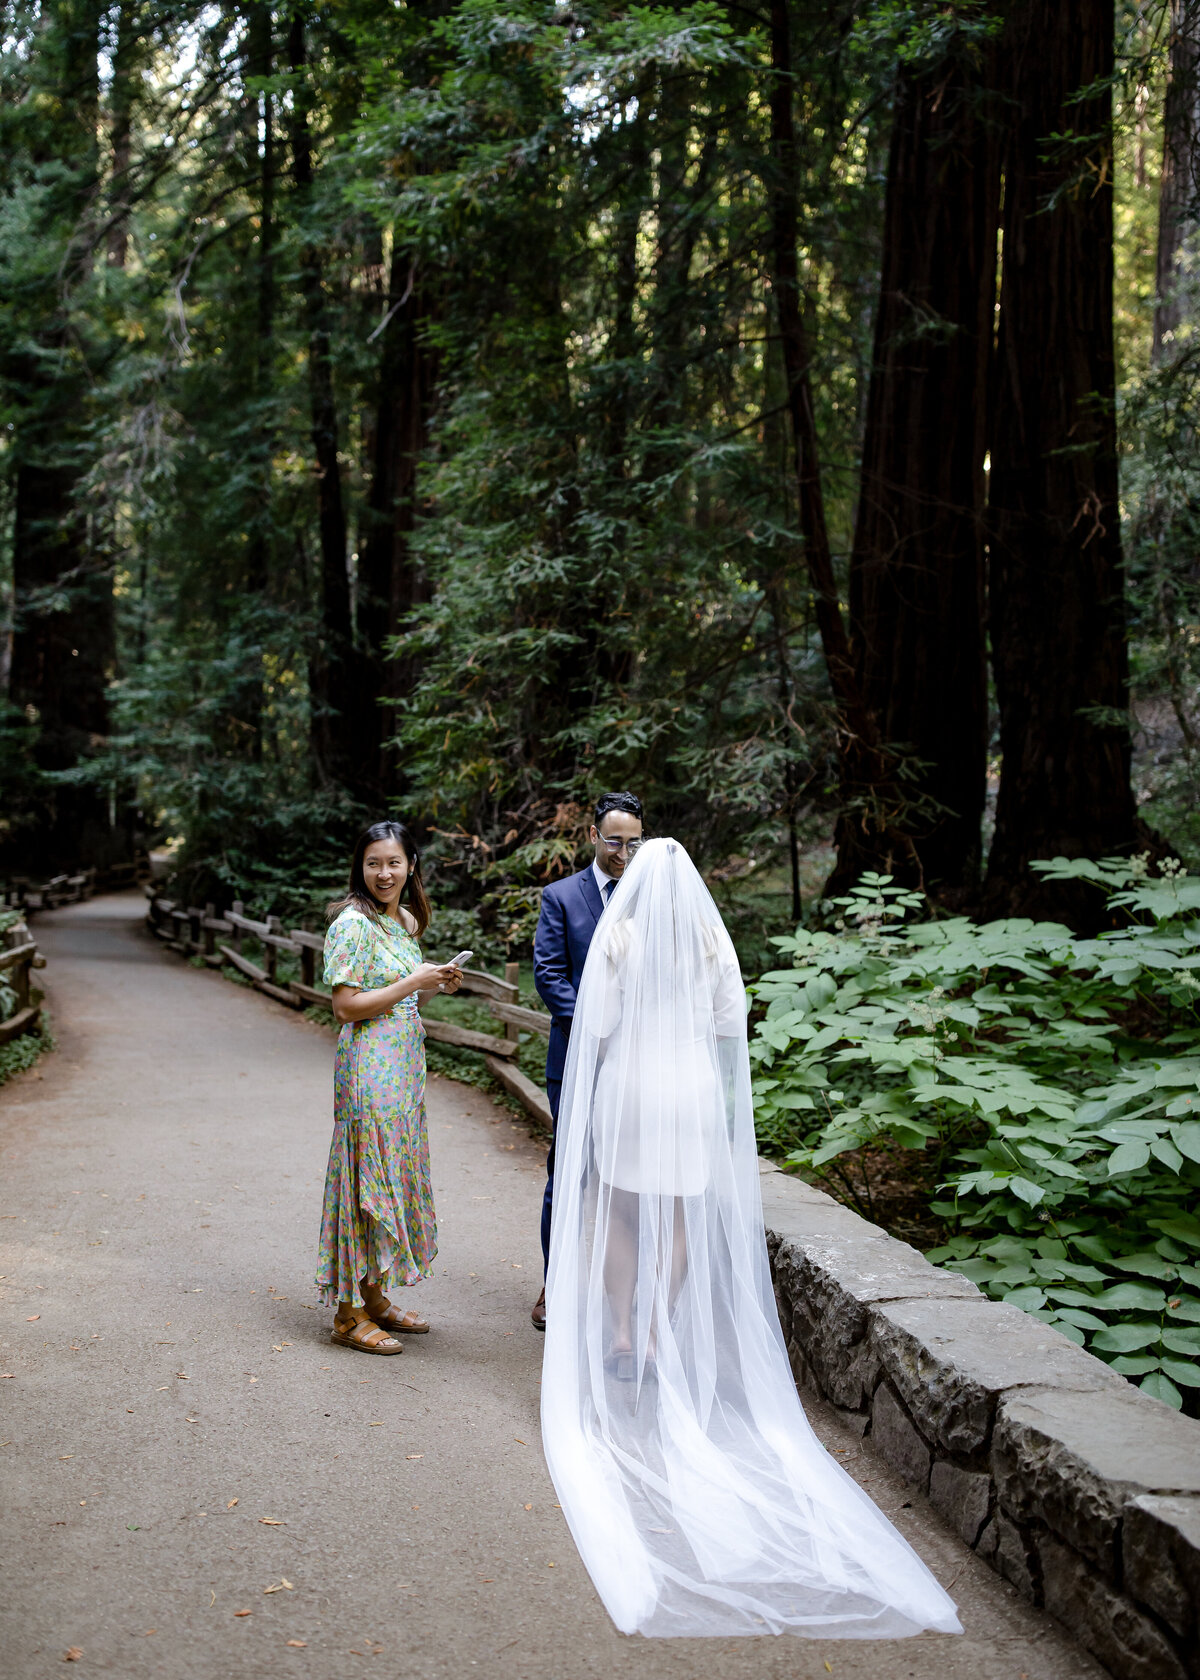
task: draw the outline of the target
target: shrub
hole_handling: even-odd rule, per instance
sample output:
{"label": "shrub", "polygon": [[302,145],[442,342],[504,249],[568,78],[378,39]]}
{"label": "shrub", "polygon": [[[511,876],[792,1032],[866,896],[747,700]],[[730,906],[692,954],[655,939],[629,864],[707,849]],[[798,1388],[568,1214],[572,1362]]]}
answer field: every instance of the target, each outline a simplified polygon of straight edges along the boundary
{"label": "shrub", "polygon": [[834,904],[835,925],[773,939],[792,966],[767,972],[751,990],[763,1010],[751,1040],[760,1142],[810,1175],[835,1181],[839,1157],[879,1143],[922,1153],[913,1163],[932,1185],[932,1208],[949,1233],[928,1258],[951,1263],[991,1296],[1030,1311],[1175,1408],[1200,1387],[1200,883],[1170,859],[1153,881],[1141,859],[1049,862],[1036,866],[1049,878],[1094,881],[1122,925],[1095,938],[1078,938],[1063,926],[1025,919],[913,921],[925,901],[874,874]]}

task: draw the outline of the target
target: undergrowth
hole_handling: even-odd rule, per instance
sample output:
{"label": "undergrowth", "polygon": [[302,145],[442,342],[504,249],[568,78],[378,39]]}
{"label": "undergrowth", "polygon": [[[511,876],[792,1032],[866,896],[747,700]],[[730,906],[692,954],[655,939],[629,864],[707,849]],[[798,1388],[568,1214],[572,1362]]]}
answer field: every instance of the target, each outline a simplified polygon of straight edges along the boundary
{"label": "undergrowth", "polygon": [[1035,866],[1050,878],[1092,881],[1123,924],[1086,940],[1060,925],[1016,918],[975,925],[970,920],[915,921],[925,901],[874,874],[833,905],[834,923],[773,940],[792,966],[766,972],[751,991],[763,1011],[751,1039],[760,1143],[846,1200],[863,1200],[848,1162],[875,1147],[908,1154],[945,1234],[928,1258],[951,1264],[987,1293],[1041,1318],[1173,1407],[1200,1410],[1200,884],[1171,859],[1154,880],[1144,859],[1052,862]]}

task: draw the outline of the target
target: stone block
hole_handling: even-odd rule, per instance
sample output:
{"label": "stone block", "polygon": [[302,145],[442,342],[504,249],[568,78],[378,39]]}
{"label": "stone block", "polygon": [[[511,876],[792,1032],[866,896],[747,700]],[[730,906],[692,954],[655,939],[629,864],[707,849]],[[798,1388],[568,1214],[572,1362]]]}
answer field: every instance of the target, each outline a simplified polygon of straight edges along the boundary
{"label": "stone block", "polygon": [[875,1394],[871,1412],[870,1439],[885,1460],[922,1493],[926,1491],[930,1475],[931,1453],[888,1385],[882,1383]]}
{"label": "stone block", "polygon": [[1022,1532],[1003,1512],[997,1510],[982,1530],[976,1551],[1028,1601],[1036,1603],[1039,1599],[1036,1577],[1037,1567],[1036,1558]]}
{"label": "stone block", "polygon": [[1039,1520],[1092,1563],[1114,1585],[1119,1584],[1118,1531],[1128,1501],[1146,1493],[1200,1493],[1200,1425],[1121,1382],[1117,1388],[1096,1392],[1047,1391],[1005,1395],[1000,1405],[993,1435],[991,1458],[999,1503],[1017,1521]]}
{"label": "stone block", "polygon": [[1142,1614],[1130,1600],[1112,1590],[1076,1552],[1053,1537],[1044,1534],[1038,1544],[1045,1607],[1119,1680],[1191,1680],[1180,1654],[1150,1618]]}
{"label": "stone block", "polygon": [[868,1346],[925,1438],[948,1452],[968,1458],[987,1446],[999,1397],[1011,1389],[1045,1386],[1073,1391],[1129,1389],[1123,1377],[1048,1326],[1017,1309],[988,1301],[978,1294],[971,1298],[913,1299],[881,1302],[872,1307]]}
{"label": "stone block", "polygon": [[835,1405],[860,1411],[878,1382],[878,1369],[866,1337],[872,1304],[884,1300],[946,1298],[982,1299],[976,1287],[961,1276],[932,1267],[915,1249],[890,1237],[828,1198],[790,1200],[793,1182],[783,1177],[766,1206],[769,1226],[774,1236],[773,1270],[777,1293],[786,1305],[782,1317],[786,1336],[796,1338],[819,1387]]}
{"label": "stone block", "polygon": [[990,1510],[993,1496],[993,1486],[989,1474],[961,1469],[944,1459],[933,1464],[929,1489],[930,1503],[948,1525],[971,1547],[975,1546]]}
{"label": "stone block", "polygon": [[1140,1495],[1124,1508],[1122,1534],[1123,1582],[1128,1593],[1157,1614],[1193,1654],[1193,1671],[1200,1676],[1200,1498]]}

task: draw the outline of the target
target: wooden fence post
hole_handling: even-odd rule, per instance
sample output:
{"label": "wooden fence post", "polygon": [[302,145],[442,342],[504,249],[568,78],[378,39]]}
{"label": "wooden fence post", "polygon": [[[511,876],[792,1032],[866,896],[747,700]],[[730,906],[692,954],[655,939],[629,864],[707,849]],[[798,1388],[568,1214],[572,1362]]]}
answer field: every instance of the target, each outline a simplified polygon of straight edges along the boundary
{"label": "wooden fence post", "polygon": [[[520,965],[516,962],[505,962],[504,978],[506,983],[519,988]],[[508,1041],[519,1042],[520,1028],[516,1023],[510,1021],[506,1024],[505,1036]],[[519,991],[514,993],[514,1002],[519,995]]]}

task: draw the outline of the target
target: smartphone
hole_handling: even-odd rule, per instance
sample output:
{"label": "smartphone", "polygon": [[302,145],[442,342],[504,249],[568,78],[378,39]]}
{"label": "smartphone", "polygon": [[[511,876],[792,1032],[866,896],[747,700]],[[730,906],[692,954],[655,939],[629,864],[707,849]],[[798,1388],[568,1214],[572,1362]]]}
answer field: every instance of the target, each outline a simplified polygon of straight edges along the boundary
{"label": "smartphone", "polygon": [[462,968],[473,956],[473,951],[467,948],[451,958],[446,966],[452,966]]}

